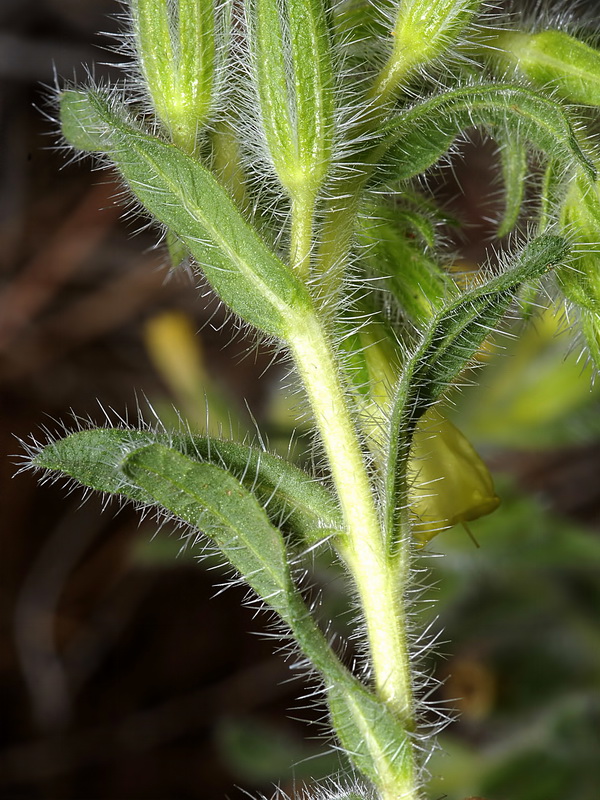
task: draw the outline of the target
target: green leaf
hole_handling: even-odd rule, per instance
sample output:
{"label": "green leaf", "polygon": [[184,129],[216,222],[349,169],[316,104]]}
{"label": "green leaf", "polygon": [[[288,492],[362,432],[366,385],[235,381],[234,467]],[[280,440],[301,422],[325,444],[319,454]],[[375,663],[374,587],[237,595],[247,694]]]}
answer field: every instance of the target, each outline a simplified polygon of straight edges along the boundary
{"label": "green leaf", "polygon": [[502,237],[514,229],[517,223],[524,198],[526,181],[528,170],[526,145],[518,135],[508,136],[502,142],[501,156],[503,180],[505,192],[505,208],[503,218],[498,229],[498,236]]}
{"label": "green leaf", "polygon": [[112,143],[111,132],[106,123],[98,114],[87,93],[83,91],[71,89],[62,92],[60,96],[60,115],[62,134],[68,144],[80,151],[91,153],[106,153],[111,149]]}
{"label": "green leaf", "polygon": [[567,241],[559,237],[546,235],[537,238],[527,245],[513,267],[484,284],[465,292],[458,298],[446,304],[433,316],[420,341],[406,362],[397,390],[391,415],[385,483],[385,519],[390,543],[393,548],[399,507],[405,506],[408,491],[406,470],[413,433],[417,422],[427,409],[447,391],[460,373],[471,364],[475,354],[489,334],[497,325],[519,288],[524,282],[534,280],[565,260],[569,251]]}
{"label": "green leaf", "polygon": [[455,89],[430,98],[417,104],[388,123],[383,130],[383,140],[380,146],[381,166],[376,176],[379,182],[410,179],[424,172],[448,152],[456,136],[472,126],[507,128],[535,147],[568,165],[578,165],[591,180],[595,178],[596,170],[579,145],[570,121],[561,105],[529,90],[508,84],[484,84]]}
{"label": "green leaf", "polygon": [[468,291],[442,308],[433,318],[419,345],[406,365],[403,380],[412,396],[410,413],[413,418],[420,416],[451,384],[470,362],[477,350],[506,310],[515,293],[524,282],[538,278],[564,261],[569,252],[569,246],[564,238],[547,235],[539,237],[528,244],[513,267],[484,284]]}
{"label": "green leaf", "polygon": [[302,470],[277,456],[252,446],[194,435],[182,434],[169,435],[146,431],[113,428],[84,430],[73,433],[44,447],[35,457],[34,464],[39,467],[64,473],[85,486],[110,494],[120,494],[129,499],[146,503],[151,499],[148,494],[126,479],[121,468],[122,460],[137,449],[155,443],[169,446],[184,455],[199,462],[212,463],[227,470],[258,498],[273,523],[295,536],[300,542],[313,543],[334,532],[339,534],[343,529],[342,519],[333,496],[324,486]]}
{"label": "green leaf", "polygon": [[387,789],[390,794],[399,786],[409,785],[409,777],[413,768],[411,743],[406,730],[406,721],[395,716],[386,705],[357,683],[351,687],[343,685],[330,687],[328,694],[328,700],[334,727],[351,761],[358,770],[368,778],[381,790]]}
{"label": "green leaf", "polygon": [[[123,109],[112,108],[100,92],[81,92],[77,103],[67,97],[70,126],[74,114],[78,114],[82,125],[88,125],[94,137],[116,164],[133,193],[146,209],[180,239],[202,267],[205,275],[227,306],[248,322],[264,332],[285,338],[291,321],[310,306],[311,302],[306,288],[276,256],[243,217],[225,190],[208,170],[177,148],[142,132],[129,123]],[[99,138],[96,131],[105,129]]]}
{"label": "green leaf", "polygon": [[343,529],[342,517],[333,495],[322,484],[302,470],[278,456],[248,445],[196,436],[188,437],[178,435],[173,438],[173,445],[190,457],[203,459],[221,465],[234,475],[264,504],[271,519],[285,530],[290,531],[302,541],[313,543],[334,532],[339,534]]}
{"label": "green leaf", "polygon": [[331,154],[334,108],[332,71],[329,39],[323,4],[317,0],[288,0],[283,4],[277,0],[254,0],[249,6],[254,13],[250,25],[253,63],[263,127],[270,154],[280,181],[292,197],[307,192],[312,195],[317,191],[328,170]]}
{"label": "green leaf", "polygon": [[255,592],[285,618],[289,616],[290,579],[284,543],[280,533],[273,526],[256,498],[235,478],[225,470],[212,464],[197,462],[164,445],[153,444],[136,450],[123,459],[122,470],[132,483],[151,496],[156,503],[177,517],[207,534]]}
{"label": "green leaf", "polygon": [[155,441],[156,435],[150,432],[124,429],[106,429],[101,428],[74,432],[43,447],[33,458],[32,465],[43,469],[60,472],[73,479],[82,485],[107,494],[119,494],[130,500],[147,503],[151,500],[150,495],[127,480],[120,467],[123,458],[135,448],[147,446]]}
{"label": "green leaf", "polygon": [[[240,445],[193,437],[176,437],[168,445],[151,441],[158,436],[151,432],[115,429],[99,429],[78,432],[43,448],[33,460],[34,466],[60,471],[92,488],[147,504],[156,504],[164,510],[207,534],[255,592],[282,616],[291,628],[299,646],[325,678],[333,723],[342,743],[356,767],[377,782],[393,786],[399,774],[411,768],[410,750],[402,721],[353,677],[340,662],[313,619],[291,579],[284,539],[271,522],[259,499],[225,468],[198,459],[205,455],[237,470],[246,462],[244,480],[256,486],[277,479],[277,487],[283,490],[287,504],[289,486],[308,503],[308,495],[319,495],[292,468],[280,470],[282,460]],[[176,448],[196,454],[192,458]],[[299,507],[295,513],[301,516],[306,513]]]}

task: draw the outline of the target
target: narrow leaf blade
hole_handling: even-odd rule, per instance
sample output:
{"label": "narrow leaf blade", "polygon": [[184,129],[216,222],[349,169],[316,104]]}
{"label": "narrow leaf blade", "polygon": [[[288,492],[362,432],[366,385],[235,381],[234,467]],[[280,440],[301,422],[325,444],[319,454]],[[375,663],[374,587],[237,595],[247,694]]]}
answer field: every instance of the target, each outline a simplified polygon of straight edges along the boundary
{"label": "narrow leaf blade", "polygon": [[311,304],[307,289],[276,256],[247,222],[232,200],[210,171],[177,148],[137,129],[129,122],[123,109],[112,107],[100,93],[91,91],[79,94],[77,105],[69,98],[69,110],[93,131],[103,130],[102,139],[105,150],[114,161],[134,194],[146,209],[173,232],[186,246],[201,266],[209,281],[225,303],[245,320],[265,332],[285,339],[290,320]]}
{"label": "narrow leaf blade", "polygon": [[390,180],[407,180],[425,171],[439,160],[450,148],[455,138],[463,131],[474,126],[509,128],[537,148],[573,166],[578,165],[591,180],[595,178],[595,167],[582,150],[566,112],[560,104],[529,90],[510,84],[484,84],[451,90],[421,102],[389,123],[384,130],[381,166],[378,175],[379,182]]}
{"label": "narrow leaf blade", "polygon": [[146,503],[151,501],[150,496],[128,480],[122,470],[123,460],[138,449],[155,443],[171,447],[181,454],[199,462],[208,462],[228,471],[248,490],[252,492],[266,509],[271,522],[296,538],[299,544],[306,543],[311,544],[334,533],[341,534],[343,527],[342,518],[334,498],[325,486],[294,465],[277,456],[252,446],[197,435],[181,434],[167,435],[149,431],[113,428],[77,431],[42,448],[34,458],[34,466],[63,473],[86,487],[109,494],[119,494],[131,500]]}
{"label": "narrow leaf blade", "polygon": [[462,371],[471,364],[475,354],[491,330],[495,328],[515,294],[523,283],[539,277],[565,260],[569,250],[567,242],[560,237],[545,235],[537,238],[527,245],[513,268],[445,305],[433,316],[419,343],[406,363],[398,385],[390,418],[385,481],[385,524],[391,549],[396,548],[395,533],[400,523],[398,516],[408,504],[407,468],[411,443],[416,424],[420,418],[450,387]]}
{"label": "narrow leaf blade", "polygon": [[264,510],[255,497],[242,486],[240,482],[223,469],[211,464],[197,462],[161,444],[153,444],[137,450],[124,459],[122,469],[132,482],[150,495],[157,504],[194,527],[203,531],[214,541],[224,555],[260,597],[286,617],[291,582],[282,535],[271,524]]}

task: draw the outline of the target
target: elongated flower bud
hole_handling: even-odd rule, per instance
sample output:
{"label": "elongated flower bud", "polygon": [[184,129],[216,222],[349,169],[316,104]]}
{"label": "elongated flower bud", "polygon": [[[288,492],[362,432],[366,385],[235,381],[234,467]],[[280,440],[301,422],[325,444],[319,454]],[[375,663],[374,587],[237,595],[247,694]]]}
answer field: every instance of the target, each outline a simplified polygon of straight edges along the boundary
{"label": "elongated flower bud", "polygon": [[250,28],[254,73],[264,134],[274,168],[284,188],[294,198],[317,191],[329,167],[332,141],[334,104],[331,56],[327,25],[322,5],[318,0],[289,0],[284,4],[276,0],[253,0],[251,5],[254,15]]}
{"label": "elongated flower bud", "polygon": [[423,545],[440,532],[460,522],[468,522],[490,513],[498,507],[500,501],[495,492],[492,478],[486,466],[465,436],[433,406],[421,420],[413,439],[409,471],[413,486],[410,499],[410,507],[414,518],[413,535]]}
{"label": "elongated flower bud", "polygon": [[393,33],[394,41],[393,49],[387,65],[382,74],[378,85],[380,93],[385,96],[390,93],[403,78],[418,67],[425,65],[442,54],[453,44],[478,11],[481,0],[431,0],[425,4],[422,0],[402,0]]}
{"label": "elongated flower bud", "polygon": [[502,59],[510,60],[518,70],[538,84],[552,87],[571,102],[595,106],[600,106],[600,52],[566,33],[556,30],[548,30],[534,34],[516,32],[504,33],[494,43],[496,55],[499,51]]}
{"label": "elongated flower bud", "polygon": [[132,9],[136,46],[142,73],[157,116],[167,130],[173,142],[190,154],[195,153],[198,133],[205,125],[213,100],[215,61],[215,10],[213,0],[177,0],[175,6],[165,0],[133,0]]}

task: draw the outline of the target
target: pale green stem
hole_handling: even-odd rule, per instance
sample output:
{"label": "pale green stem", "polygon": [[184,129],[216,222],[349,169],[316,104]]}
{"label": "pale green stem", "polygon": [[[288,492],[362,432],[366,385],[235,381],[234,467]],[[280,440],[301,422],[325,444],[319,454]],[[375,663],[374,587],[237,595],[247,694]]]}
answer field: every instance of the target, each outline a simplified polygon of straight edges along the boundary
{"label": "pale green stem", "polygon": [[310,276],[310,266],[314,211],[315,200],[313,191],[301,189],[292,196],[291,217],[290,261],[296,274],[303,280],[307,280]]}
{"label": "pale green stem", "polygon": [[193,133],[188,126],[182,124],[180,125],[173,125],[170,131],[171,139],[175,145],[192,158],[196,156],[197,152],[197,138],[195,134],[195,129]]}
{"label": "pale green stem", "polygon": [[352,421],[332,352],[318,320],[313,316],[305,316],[288,339],[316,419],[344,516],[347,542],[344,548],[344,556],[355,581],[362,605],[369,639],[376,688],[380,697],[405,721],[408,729],[413,727],[413,709],[412,690],[403,602],[403,586],[399,586],[397,564],[387,553],[368,475],[356,428]]}

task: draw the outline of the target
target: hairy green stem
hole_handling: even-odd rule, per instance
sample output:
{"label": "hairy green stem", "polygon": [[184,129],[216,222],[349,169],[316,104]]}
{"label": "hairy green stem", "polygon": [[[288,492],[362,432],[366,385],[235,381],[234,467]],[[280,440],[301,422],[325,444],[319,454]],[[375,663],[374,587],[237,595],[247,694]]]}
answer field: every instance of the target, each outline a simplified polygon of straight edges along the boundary
{"label": "hairy green stem", "polygon": [[[352,421],[333,354],[317,317],[305,315],[288,338],[297,367],[309,398],[327,456],[343,513],[347,538],[342,551],[356,585],[362,606],[368,635],[376,690],[381,699],[403,720],[406,728],[411,731],[414,726],[414,709],[403,598],[403,587],[398,580],[398,563],[387,552],[367,470],[367,466],[356,428]],[[413,787],[405,786],[402,792],[413,791]],[[396,793],[395,797],[413,796]]]}
{"label": "hairy green stem", "polygon": [[290,262],[296,274],[305,281],[310,277],[310,266],[314,211],[314,193],[309,190],[299,192],[293,196],[291,208],[291,230],[290,253]]}

